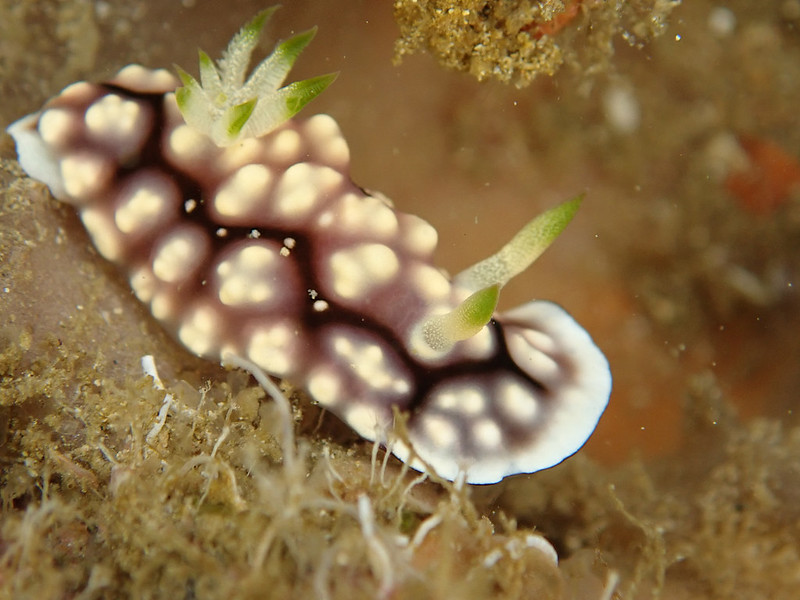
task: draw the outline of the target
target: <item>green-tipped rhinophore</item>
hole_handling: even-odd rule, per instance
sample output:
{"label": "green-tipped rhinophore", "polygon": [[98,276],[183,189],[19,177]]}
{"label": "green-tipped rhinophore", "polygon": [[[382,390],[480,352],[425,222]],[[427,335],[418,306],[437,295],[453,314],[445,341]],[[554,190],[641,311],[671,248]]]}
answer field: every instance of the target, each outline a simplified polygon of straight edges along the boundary
{"label": "green-tipped rhinophore", "polygon": [[490,321],[498,301],[500,288],[511,279],[529,267],[559,235],[570,222],[579,208],[584,195],[580,195],[539,215],[523,227],[499,252],[463,271],[454,278],[455,284],[474,292],[448,314],[431,316],[421,325],[424,342],[434,351],[448,351],[456,342],[468,339],[476,334]]}
{"label": "green-tipped rhinophore", "polygon": [[423,338],[430,348],[437,351],[446,351],[455,343],[469,338],[477,334],[490,320],[498,302],[500,285],[495,284],[474,293],[467,298],[452,311],[446,314],[430,317],[424,324],[422,328]]}
{"label": "green-tipped rhinophore", "polygon": [[539,215],[523,227],[500,251],[486,259],[479,262],[458,274],[454,279],[457,284],[470,290],[480,290],[496,283],[502,287],[511,279],[529,267],[559,235],[573,218],[581,203],[584,195],[580,195]]}
{"label": "green-tipped rhinophore", "polygon": [[184,87],[176,89],[177,104],[187,124],[207,135],[219,146],[228,146],[242,139],[264,135],[299,112],[306,104],[322,92],[337,77],[336,72],[281,86],[298,56],[314,37],[317,28],[312,28],[278,44],[271,54],[257,66],[250,77],[245,81],[251,55],[257,44],[265,23],[278,7],[272,7],[260,12],[234,36],[217,64],[203,51],[199,51],[200,77],[199,82],[180,67],[176,67]]}

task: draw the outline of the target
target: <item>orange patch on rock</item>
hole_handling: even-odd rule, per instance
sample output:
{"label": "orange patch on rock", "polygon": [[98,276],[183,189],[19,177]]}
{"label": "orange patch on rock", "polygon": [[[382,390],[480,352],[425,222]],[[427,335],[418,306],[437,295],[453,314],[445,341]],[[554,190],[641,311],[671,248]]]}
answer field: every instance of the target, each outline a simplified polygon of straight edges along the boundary
{"label": "orange patch on rock", "polygon": [[750,136],[741,136],[738,141],[747,156],[749,164],[746,168],[732,171],[725,180],[725,187],[738,201],[744,209],[755,214],[771,214],[789,199],[794,190],[800,189],[800,161],[774,142]]}
{"label": "orange patch on rock", "polygon": [[533,22],[522,28],[522,31],[526,31],[530,32],[533,38],[537,40],[545,36],[553,36],[569,24],[578,14],[582,0],[567,0],[565,3],[565,11],[556,15],[550,20],[542,23]]}
{"label": "orange patch on rock", "polygon": [[637,301],[624,286],[623,281],[591,281],[585,286],[593,291],[590,297],[597,313],[581,312],[581,321],[608,358],[613,378],[613,389],[609,404],[596,430],[586,445],[585,452],[595,460],[607,465],[620,464],[635,454],[648,458],[660,457],[675,453],[685,441],[682,437],[683,425],[683,401],[686,384],[682,365],[673,355],[670,347],[651,328],[645,316],[640,314]]}

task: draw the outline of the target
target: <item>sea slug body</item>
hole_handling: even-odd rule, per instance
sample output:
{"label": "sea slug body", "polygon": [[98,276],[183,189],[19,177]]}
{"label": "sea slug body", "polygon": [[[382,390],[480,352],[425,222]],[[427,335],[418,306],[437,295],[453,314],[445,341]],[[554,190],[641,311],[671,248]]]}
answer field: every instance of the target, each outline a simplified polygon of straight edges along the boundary
{"label": "sea slug body", "polygon": [[[242,86],[244,78],[230,77],[230,69],[243,70],[233,42],[218,70],[201,56],[202,86],[181,71],[184,88],[170,72],[130,65],[105,84],[77,83],[66,88],[39,111],[12,124],[8,130],[16,141],[20,163],[29,175],[47,184],[56,198],[75,206],[99,253],[122,269],[137,297],[191,353],[218,361],[227,355],[242,356],[276,377],[287,378],[306,388],[311,397],[369,440],[383,440],[393,421],[393,406],[408,412],[408,442],[393,444],[392,453],[420,469],[423,461],[444,478],[455,479],[461,471],[469,483],[492,483],[514,473],[528,473],[553,466],[579,449],[593,431],[607,403],[612,384],[607,361],[586,332],[558,305],[538,300],[504,313],[493,314],[498,289],[520,269],[504,269],[502,252],[451,280],[432,264],[438,233],[423,219],[396,211],[386,199],[365,192],[349,179],[349,149],[335,121],[327,115],[285,120],[303,106],[281,90],[305,91],[298,83],[278,88],[297,54],[311,39],[306,32],[277,47],[289,56],[269,83],[280,99],[261,103],[242,98],[218,110],[227,124],[204,126],[198,95],[210,85]],[[248,55],[268,13],[237,34]],[[292,109],[276,116],[269,109],[284,103]],[[306,80],[323,89],[333,78]],[[251,132],[251,115],[259,121]]]}

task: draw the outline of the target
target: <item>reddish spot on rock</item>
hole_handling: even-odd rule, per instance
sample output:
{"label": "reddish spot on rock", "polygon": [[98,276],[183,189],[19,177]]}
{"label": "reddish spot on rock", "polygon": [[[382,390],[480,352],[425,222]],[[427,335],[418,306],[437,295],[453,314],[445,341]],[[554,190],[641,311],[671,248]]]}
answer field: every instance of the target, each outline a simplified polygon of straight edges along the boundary
{"label": "reddish spot on rock", "polygon": [[774,142],[750,136],[741,136],[738,140],[748,159],[748,164],[745,168],[732,171],[725,180],[725,187],[738,201],[744,209],[755,214],[771,214],[787,201],[793,192],[800,189],[800,161]]}
{"label": "reddish spot on rock", "polygon": [[553,36],[569,24],[578,14],[582,0],[567,0],[565,3],[565,11],[556,15],[550,20],[542,23],[533,22],[523,27],[521,31],[528,31],[534,39],[540,39],[545,36]]}

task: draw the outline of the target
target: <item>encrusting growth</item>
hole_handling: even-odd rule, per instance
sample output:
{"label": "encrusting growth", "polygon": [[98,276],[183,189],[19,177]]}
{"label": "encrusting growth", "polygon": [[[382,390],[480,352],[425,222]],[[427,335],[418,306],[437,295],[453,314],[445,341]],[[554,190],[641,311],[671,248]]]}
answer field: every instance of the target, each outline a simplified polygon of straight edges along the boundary
{"label": "encrusting growth", "polygon": [[468,73],[479,80],[492,79],[521,88],[528,86],[539,76],[553,76],[564,64],[574,67],[581,77],[588,78],[607,69],[616,47],[615,38],[619,37],[636,47],[664,32],[666,18],[674,8],[680,4],[680,0],[628,0],[624,2],[569,0],[540,0],[521,2],[487,2],[483,0],[463,0],[457,3],[447,0],[396,0],[393,4],[400,35],[395,44],[395,61],[400,62],[404,56],[422,50],[430,54],[444,67]]}
{"label": "encrusting growth", "polygon": [[75,206],[99,253],[122,268],[135,294],[190,352],[210,359],[257,366],[272,376],[290,379],[306,388],[314,401],[332,411],[368,440],[386,441],[397,408],[407,413],[405,442],[395,442],[389,450],[416,469],[433,469],[441,477],[483,484],[553,466],[579,449],[592,432],[607,403],[612,383],[607,361],[586,332],[559,306],[538,300],[501,314],[494,313],[501,286],[532,263],[570,221],[581,202],[578,197],[535,218],[496,254],[450,280],[432,262],[438,234],[425,220],[394,210],[388,201],[361,189],[349,179],[349,150],[334,119],[322,114],[303,120],[290,118],[333,81],[333,74],[281,86],[297,56],[313,37],[313,29],[282,42],[245,80],[248,62],[271,8],[254,17],[233,39],[217,65],[200,52],[200,82],[179,70],[183,86],[168,72],[130,65],[105,84],[73,83],[39,111],[10,125],[22,167],[33,177],[47,184],[58,199]]}

